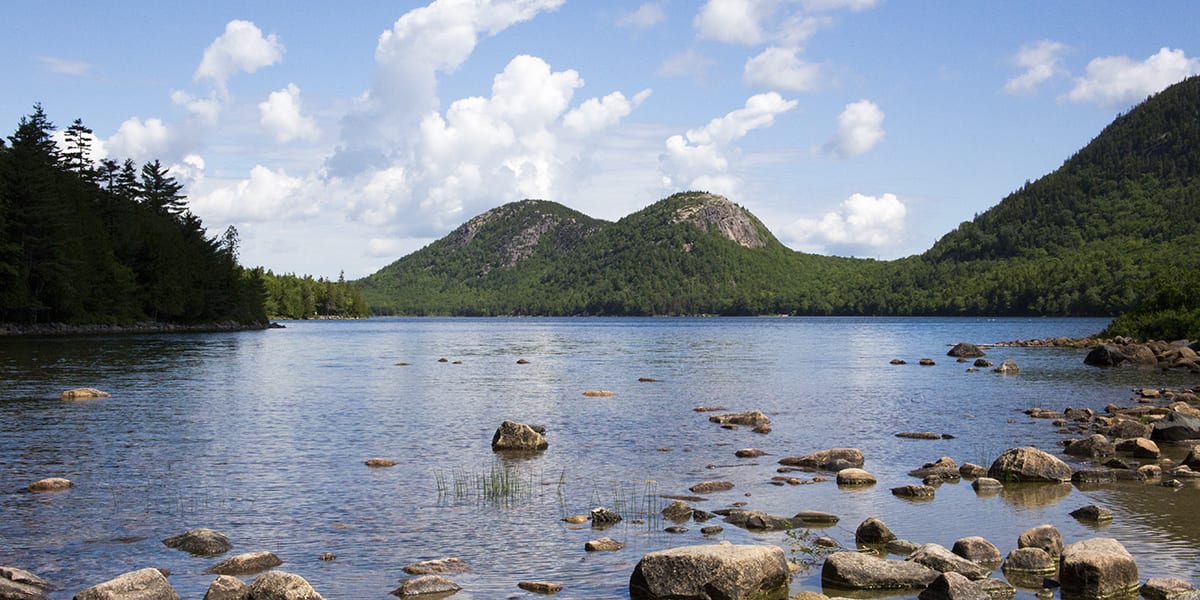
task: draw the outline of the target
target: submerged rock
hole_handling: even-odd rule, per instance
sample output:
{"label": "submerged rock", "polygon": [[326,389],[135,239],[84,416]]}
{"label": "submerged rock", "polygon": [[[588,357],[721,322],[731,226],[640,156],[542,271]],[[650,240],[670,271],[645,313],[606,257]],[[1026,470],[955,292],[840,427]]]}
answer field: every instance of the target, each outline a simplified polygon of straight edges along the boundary
{"label": "submerged rock", "polygon": [[68,479],[57,477],[51,477],[39,480],[29,485],[28,489],[35,492],[60,491],[71,488],[74,484]]}
{"label": "submerged rock", "polygon": [[626,546],[618,541],[607,537],[603,537],[585,542],[585,551],[591,552],[604,551],[617,551],[622,549]]}
{"label": "submerged rock", "polygon": [[761,410],[752,410],[741,413],[714,415],[709,417],[709,421],[723,425],[740,425],[754,427],[762,425],[769,425],[771,421]]}
{"label": "submerged rock", "polygon": [[1077,509],[1068,514],[1076,519],[1082,521],[1092,523],[1100,523],[1111,522],[1114,518],[1112,512],[1096,505],[1092,504]]}
{"label": "submerged rock", "polygon": [[273,553],[268,551],[246,553],[231,557],[209,568],[207,572],[214,574],[231,575],[247,575],[267,570],[284,563],[281,559]]}
{"label": "submerged rock", "polygon": [[788,568],[783,550],[775,546],[715,544],[711,545],[687,546],[652,552],[642,557],[631,575],[629,589],[632,600],[697,600],[720,598],[724,600],[783,599],[787,597]]}
{"label": "submerged rock", "polygon": [[77,388],[61,392],[60,398],[64,400],[77,400],[103,398],[109,398],[112,394],[93,388]]}
{"label": "submerged rock", "polygon": [[727,491],[734,488],[734,484],[729,481],[708,481],[694,485],[689,488],[690,491],[697,494],[704,494],[721,491]]}
{"label": "submerged rock", "polygon": [[521,581],[517,583],[519,588],[531,592],[546,595],[556,594],[564,589],[562,585],[550,582],[530,581]]}
{"label": "submerged rock", "polygon": [[206,528],[197,528],[176,536],[163,540],[163,544],[168,547],[178,549],[195,555],[208,556],[219,555],[229,551],[232,546],[227,537],[219,532]]}
{"label": "submerged rock", "polygon": [[298,575],[281,571],[271,571],[256,578],[250,586],[245,600],[324,600],[322,596],[314,590],[304,578]]}
{"label": "submerged rock", "polygon": [[372,468],[386,468],[396,466],[397,462],[395,460],[384,458],[379,458],[378,457],[369,459],[364,462],[365,465]]}
{"label": "submerged rock", "polygon": [[784,457],[777,462],[782,465],[837,472],[847,468],[862,468],[864,461],[864,457],[861,451],[855,448],[833,448],[800,456]]}
{"label": "submerged rock", "polygon": [[450,595],[462,589],[454,582],[438,575],[424,575],[415,578],[404,580],[398,588],[390,593],[401,598],[433,594]]}
{"label": "submerged rock", "polygon": [[751,510],[733,510],[726,516],[725,521],[730,524],[752,531],[777,531],[791,529],[793,525],[791,519],[770,515],[761,511]]}
{"label": "submerged rock", "polygon": [[74,596],[74,600],[180,600],[179,596],[159,569],[151,568],[147,568],[123,574],[115,578],[82,591]]}
{"label": "submerged rock", "polygon": [[858,468],[848,468],[837,471],[836,481],[839,486],[866,486],[876,484],[877,480],[873,475],[865,470]]}
{"label": "submerged rock", "polygon": [[664,518],[679,523],[684,522],[691,518],[692,514],[692,508],[687,502],[680,500],[675,500],[662,509],[661,513]]}
{"label": "submerged rock", "polygon": [[443,558],[423,561],[406,565],[401,569],[406,573],[410,575],[445,574],[458,574],[470,571],[470,567],[466,561],[456,557],[447,557]]}

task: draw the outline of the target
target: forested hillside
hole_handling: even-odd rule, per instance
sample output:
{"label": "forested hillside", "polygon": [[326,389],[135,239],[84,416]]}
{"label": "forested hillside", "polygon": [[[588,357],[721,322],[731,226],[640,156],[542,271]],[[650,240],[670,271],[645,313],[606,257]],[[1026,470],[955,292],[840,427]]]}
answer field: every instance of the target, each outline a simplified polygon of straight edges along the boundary
{"label": "forested hillside", "polygon": [[[539,201],[542,212],[519,212],[520,202],[480,215],[490,229],[486,242],[462,235],[472,224],[360,281],[373,310],[390,314],[655,314],[1081,315],[1108,316],[1125,312],[1153,294],[1162,273],[1200,265],[1200,77],[1195,76],[1165,90],[1118,118],[1055,172],[1025,184],[989,210],[947,234],[923,255],[887,262],[802,254],[783,247],[755,217],[725,200],[702,192],[678,194],[613,223],[596,221],[560,205]],[[571,244],[555,243],[562,213],[576,223],[591,223]],[[508,239],[519,239],[537,250],[516,260],[496,262]],[[740,234],[756,233],[757,243],[745,244],[725,227],[731,219],[740,223]]]}
{"label": "forested hillside", "polygon": [[60,148],[53,139],[55,127],[39,105],[29,116],[22,118],[7,143],[0,139],[0,322],[28,325],[48,323],[89,324],[125,324],[142,321],[183,324],[238,323],[247,326],[265,325],[268,316],[308,317],[323,314],[365,315],[365,305],[358,290],[346,283],[275,275],[238,266],[238,233],[232,226],[218,236],[209,236],[200,219],[188,209],[182,187],[157,160],[139,166],[131,160],[91,160],[90,131],[79,119],[64,131],[65,148]]}

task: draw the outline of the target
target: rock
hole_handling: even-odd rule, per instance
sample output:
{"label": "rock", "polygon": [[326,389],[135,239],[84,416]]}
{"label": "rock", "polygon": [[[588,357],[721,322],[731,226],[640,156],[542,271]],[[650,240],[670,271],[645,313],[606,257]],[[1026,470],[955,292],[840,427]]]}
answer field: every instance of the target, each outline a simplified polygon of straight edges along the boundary
{"label": "rock", "polygon": [[337,554],[330,552],[325,552],[318,556],[318,560],[325,562],[331,562],[337,560]]}
{"label": "rock", "polygon": [[709,525],[701,528],[701,533],[706,536],[715,535],[720,533],[724,530],[722,526],[718,525]]}
{"label": "rock", "polygon": [[1036,547],[1023,547],[1011,551],[1005,559],[1002,565],[1002,569],[1009,578],[1014,578],[1009,574],[1024,575],[1037,575],[1054,573],[1057,568],[1057,561],[1044,550]]}
{"label": "rock", "polygon": [[978,493],[998,492],[1003,489],[1003,485],[999,480],[988,477],[978,477],[972,484],[972,488]]}
{"label": "rock", "polygon": [[1150,434],[1150,439],[1156,441],[1178,441],[1196,439],[1200,439],[1200,418],[1178,412],[1172,412],[1155,422]]}
{"label": "rock", "polygon": [[894,365],[906,365],[907,363],[908,362],[902,359],[896,358],[889,361],[889,364]]}
{"label": "rock", "polygon": [[516,364],[522,365],[529,364],[531,363],[527,359],[521,358],[516,361]]}
{"label": "rock", "polygon": [[1159,457],[1161,452],[1157,444],[1148,438],[1142,437],[1122,440],[1114,445],[1117,451],[1131,454],[1134,458],[1155,459]]}
{"label": "rock", "polygon": [[692,513],[692,517],[693,521],[698,523],[703,522],[710,520],[716,516],[715,514],[702,510],[693,508]]}
{"label": "rock", "polygon": [[1151,430],[1151,426],[1129,418],[1119,418],[1109,429],[1107,434],[1115,438],[1144,438],[1150,435]]}
{"label": "rock", "polygon": [[574,515],[567,517],[563,518],[562,521],[573,524],[580,524],[588,522],[590,518],[589,515]]}
{"label": "rock", "polygon": [[979,564],[955,554],[938,544],[925,544],[909,556],[907,560],[923,565],[941,573],[951,572],[960,574],[972,580],[978,580],[986,578],[992,569],[987,569]]}
{"label": "rock", "polygon": [[923,478],[932,477],[936,480],[943,481],[958,481],[961,477],[957,463],[949,457],[941,457],[936,462],[926,463],[920,468],[907,473],[911,476]]}
{"label": "rock", "polygon": [[1115,454],[1116,450],[1114,444],[1103,435],[1099,434],[1095,434],[1086,438],[1072,442],[1064,450],[1068,455],[1094,459]]}
{"label": "rock", "polygon": [[699,600],[717,598],[724,600],[748,600],[752,598],[786,598],[789,573],[783,549],[773,546],[715,544],[717,545],[686,546],[648,553],[639,561],[630,578],[629,588],[631,600]]}
{"label": "rock", "polygon": [[404,580],[399,587],[390,593],[401,598],[431,594],[449,595],[461,590],[461,587],[452,581],[438,575],[424,575],[410,579]]}
{"label": "rock", "polygon": [[993,366],[993,363],[986,359],[980,358],[973,361],[973,367],[978,368],[988,368]]}
{"label": "rock", "polygon": [[393,460],[384,458],[372,458],[365,461],[365,465],[372,468],[385,468],[394,466],[398,463]]}
{"label": "rock", "polygon": [[877,482],[875,477],[871,473],[859,468],[848,468],[837,471],[836,481],[839,486],[858,486],[873,485]]}
{"label": "rock", "polygon": [[1063,539],[1058,529],[1054,525],[1045,524],[1028,529],[1019,536],[1017,544],[1018,548],[1034,547],[1043,549],[1052,559],[1058,559],[1062,554],[1064,546]]}
{"label": "rock", "polygon": [[727,491],[734,488],[734,484],[729,481],[708,481],[694,485],[689,488],[690,491],[697,494],[704,494],[721,491]]}
{"label": "rock", "polygon": [[1191,583],[1185,580],[1176,578],[1168,578],[1150,577],[1142,586],[1140,592],[1141,596],[1148,600],[1175,600],[1186,594],[1195,590]]}
{"label": "rock", "polygon": [[1113,367],[1121,365],[1131,361],[1131,358],[1124,353],[1119,347],[1112,345],[1105,344],[1092,349],[1086,356],[1084,360],[1085,364],[1093,366],[1106,367]]}
{"label": "rock", "polygon": [[548,446],[548,442],[543,435],[528,425],[506,420],[497,428],[492,440],[492,451],[515,452],[529,452],[545,450]]}
{"label": "rock", "polygon": [[788,596],[789,600],[830,600],[828,596],[817,592],[808,591],[804,591]]}
{"label": "rock", "polygon": [[770,419],[762,412],[758,410],[753,410],[740,413],[734,413],[709,416],[709,421],[723,425],[741,425],[753,427],[766,424],[770,425]]}
{"label": "rock", "polygon": [[932,486],[926,485],[907,485],[896,487],[891,489],[891,493],[896,496],[914,499],[930,499],[934,498],[935,490]]}
{"label": "rock", "polygon": [[451,574],[459,574],[469,572],[470,568],[469,564],[465,561],[456,557],[446,557],[444,558],[423,561],[406,565],[401,569],[406,573],[410,575]]}
{"label": "rock", "polygon": [[15,567],[7,566],[0,566],[0,582],[7,581],[39,588],[46,588],[50,587],[50,583],[44,579],[29,571]]}
{"label": "rock", "polygon": [[918,362],[919,365],[924,366],[935,366],[935,360],[928,358],[921,358]]}
{"label": "rock", "polygon": [[39,480],[29,485],[28,490],[35,492],[60,491],[72,488],[74,484],[68,479],[57,477],[52,477]]}
{"label": "rock", "polygon": [[915,552],[920,549],[920,544],[907,540],[896,539],[889,541],[885,546],[886,553],[907,557]]}
{"label": "rock", "polygon": [[680,500],[675,500],[665,507],[661,511],[663,517],[674,522],[684,522],[691,518],[692,514],[692,508],[687,502]]}
{"label": "rock", "polygon": [[864,461],[864,457],[861,451],[855,448],[834,448],[816,452],[801,456],[785,457],[777,462],[782,465],[836,472],[846,468],[862,468]]}
{"label": "rock", "polygon": [[549,582],[527,581],[521,581],[517,583],[519,588],[531,592],[546,595],[556,594],[564,589],[562,585]]}
{"label": "rock", "polygon": [[1192,447],[1182,462],[1182,464],[1194,470],[1200,470],[1200,445]]}
{"label": "rock", "polygon": [[751,510],[733,510],[724,518],[727,523],[753,531],[780,531],[794,528],[791,519],[770,515],[761,511]]}
{"label": "rock", "polygon": [[322,596],[316,592],[306,580],[298,575],[281,571],[272,571],[263,574],[256,578],[250,586],[245,600],[324,600]]}
{"label": "rock", "polygon": [[74,596],[74,600],[180,600],[179,596],[159,569],[152,568],[147,568],[126,573],[108,581],[84,590]]}
{"label": "rock", "polygon": [[229,575],[247,575],[267,570],[284,563],[276,555],[268,551],[246,553],[231,557],[209,568],[207,572],[214,574]]}
{"label": "rock", "polygon": [[1033,447],[1020,447],[1007,450],[994,461],[988,472],[989,477],[1005,482],[1063,482],[1070,481],[1072,472],[1071,467],[1059,459]]}
{"label": "rock", "polygon": [[1071,544],[1063,550],[1059,573],[1059,579],[1064,597],[1103,599],[1137,592],[1139,585],[1138,570],[1134,559],[1117,540],[1110,538],[1092,538]]}
{"label": "rock", "polygon": [[735,456],[742,458],[757,458],[766,455],[766,452],[760,449],[754,448],[747,448],[743,449],[740,449],[735,452]]}
{"label": "rock", "polygon": [[0,599],[7,600],[50,600],[49,596],[45,594],[42,588],[45,587],[26,582],[14,580],[6,577],[0,577]]}
{"label": "rock", "polygon": [[1121,468],[1117,469],[1111,468],[1107,469],[1086,469],[1075,472],[1072,476],[1072,482],[1077,483],[1109,483],[1119,481],[1141,481],[1145,479],[1144,472]]}
{"label": "rock", "polygon": [[1006,359],[999,366],[992,370],[997,373],[1008,375],[1014,375],[1019,373],[1020,369],[1016,363],[1016,362],[1011,359]]}
{"label": "rock", "polygon": [[964,463],[959,469],[960,477],[968,479],[975,479],[987,476],[987,468],[971,463]]}
{"label": "rock", "polygon": [[226,536],[214,530],[206,528],[197,528],[176,536],[163,540],[163,544],[168,547],[178,549],[195,555],[208,556],[220,555],[228,551],[233,547]]}
{"label": "rock", "polygon": [[893,435],[899,438],[912,439],[935,440],[942,439],[941,435],[933,432],[899,432]]}
{"label": "rock", "polygon": [[887,560],[863,553],[853,552],[838,552],[827,556],[822,569],[822,582],[827,585],[858,590],[865,589],[924,589],[939,576],[938,572],[915,562]]}
{"label": "rock", "polygon": [[1091,523],[1104,523],[1113,521],[1113,513],[1105,508],[1092,504],[1080,508],[1068,514],[1078,520]]}
{"label": "rock", "polygon": [[1162,473],[1162,468],[1158,465],[1142,465],[1137,470],[1138,473],[1143,476],[1144,479],[1151,479],[1161,477]]}
{"label": "rock", "polygon": [[623,549],[626,545],[611,538],[605,537],[585,542],[585,551],[591,552],[604,551],[617,551]]}
{"label": "rock", "polygon": [[990,578],[977,582],[973,582],[977,585],[993,600],[1014,600],[1017,590],[1013,585],[1006,581],[994,578]]}
{"label": "rock", "polygon": [[806,526],[823,526],[836,524],[839,520],[839,517],[833,514],[824,512],[808,510],[796,513],[792,518],[793,522]]}
{"label": "rock", "polygon": [[639,377],[637,382],[644,382],[642,383],[651,382],[657,382],[659,381],[655,378],[649,377]]}
{"label": "rock", "polygon": [[951,552],[972,562],[982,566],[990,571],[999,567],[1002,562],[1003,557],[998,548],[984,537],[972,536],[957,540],[952,547]]}
{"label": "rock", "polygon": [[209,586],[203,600],[245,600],[250,588],[251,587],[236,577],[225,575],[219,575]]}
{"label": "rock", "polygon": [[65,400],[77,400],[103,398],[109,398],[112,394],[93,388],[77,388],[61,392],[60,399]]}
{"label": "rock", "polygon": [[959,358],[973,358],[985,356],[985,352],[980,348],[972,343],[960,342],[953,347],[948,351],[947,356]]}
{"label": "rock", "polygon": [[590,517],[592,528],[604,528],[621,521],[624,518],[619,514],[604,507],[595,507],[590,512]]}
{"label": "rock", "polygon": [[615,391],[605,390],[589,390],[584,390],[583,395],[586,397],[610,397],[618,395]]}
{"label": "rock", "polygon": [[961,574],[953,572],[943,572],[924,590],[918,596],[919,600],[991,600],[990,596],[980,586]]}
{"label": "rock", "polygon": [[893,540],[897,537],[886,525],[883,521],[875,517],[870,517],[862,522],[856,530],[855,535],[856,543],[867,545],[881,545]]}

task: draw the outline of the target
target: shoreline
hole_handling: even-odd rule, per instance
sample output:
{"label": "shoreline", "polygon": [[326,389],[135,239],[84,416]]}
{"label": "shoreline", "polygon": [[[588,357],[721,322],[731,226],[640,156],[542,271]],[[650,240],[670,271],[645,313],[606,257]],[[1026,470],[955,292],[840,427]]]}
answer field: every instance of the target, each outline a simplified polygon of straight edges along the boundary
{"label": "shoreline", "polygon": [[57,337],[123,334],[165,333],[196,333],[264,330],[272,327],[272,323],[262,323],[246,324],[229,321],[195,324],[181,324],[150,321],[127,324],[82,324],[50,323],[31,325],[11,323],[0,323],[0,338],[9,337]]}

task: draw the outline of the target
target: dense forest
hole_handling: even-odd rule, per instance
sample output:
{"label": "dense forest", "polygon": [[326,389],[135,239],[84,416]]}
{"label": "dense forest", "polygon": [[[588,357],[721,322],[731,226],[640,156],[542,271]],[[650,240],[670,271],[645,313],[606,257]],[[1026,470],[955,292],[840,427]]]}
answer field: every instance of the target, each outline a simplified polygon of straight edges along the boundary
{"label": "dense forest", "polygon": [[[764,243],[750,247],[721,233],[735,204],[719,208],[709,193],[679,193],[614,223],[596,220],[551,201],[522,201],[482,214],[442,239],[359,281],[374,312],[384,314],[684,315],[697,314],[894,315],[1024,315],[1111,316],[1130,311],[1162,289],[1164,274],[1194,268],[1200,259],[1200,76],[1173,85],[1122,115],[1054,172],[1025,184],[989,210],[944,236],[927,253],[888,262],[796,253],[782,245],[748,212],[739,217],[757,224]],[[698,211],[723,217],[698,224],[680,217]],[[522,252],[514,252],[510,240],[521,240]]]}
{"label": "dense forest", "polygon": [[347,283],[264,273],[262,269],[243,269],[238,263],[238,234],[232,226],[219,235],[209,236],[200,219],[188,209],[182,187],[158,160],[140,166],[131,160],[91,160],[91,131],[78,119],[63,132],[64,148],[54,142],[55,127],[38,104],[29,116],[22,118],[7,143],[0,139],[0,322],[34,325],[52,322],[75,324],[126,324],[141,321],[186,324],[236,323],[245,326],[265,325],[269,316],[304,317],[326,314],[363,315],[366,309],[359,292]]}

